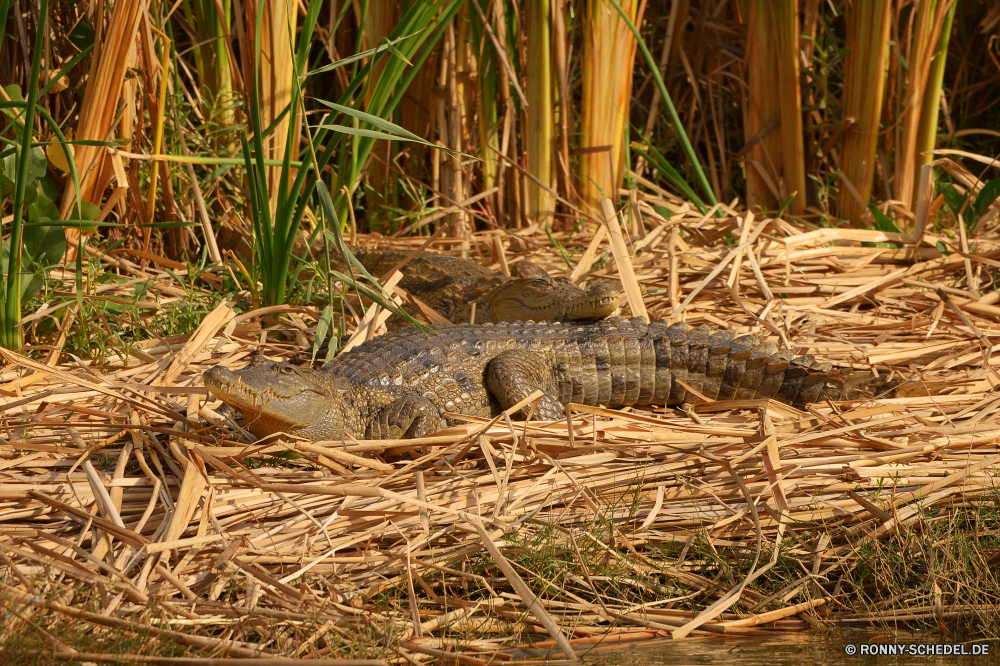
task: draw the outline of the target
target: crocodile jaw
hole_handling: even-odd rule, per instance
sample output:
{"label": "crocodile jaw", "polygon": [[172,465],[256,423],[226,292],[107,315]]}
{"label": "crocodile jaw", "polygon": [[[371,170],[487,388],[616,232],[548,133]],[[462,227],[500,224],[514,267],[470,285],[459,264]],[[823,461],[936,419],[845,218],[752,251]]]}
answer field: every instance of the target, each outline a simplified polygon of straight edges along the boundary
{"label": "crocodile jaw", "polygon": [[330,439],[342,436],[345,428],[343,398],[337,390],[316,371],[287,364],[255,359],[245,368],[235,372],[220,366],[215,367],[204,373],[204,381],[209,393],[242,413],[250,431],[259,438],[281,432],[292,433],[312,439]]}
{"label": "crocodile jaw", "polygon": [[563,319],[573,321],[602,319],[614,313],[619,303],[619,293],[601,282],[585,293],[566,278],[533,278],[529,279],[515,279],[499,287],[491,297],[491,308],[496,321],[542,321]]}

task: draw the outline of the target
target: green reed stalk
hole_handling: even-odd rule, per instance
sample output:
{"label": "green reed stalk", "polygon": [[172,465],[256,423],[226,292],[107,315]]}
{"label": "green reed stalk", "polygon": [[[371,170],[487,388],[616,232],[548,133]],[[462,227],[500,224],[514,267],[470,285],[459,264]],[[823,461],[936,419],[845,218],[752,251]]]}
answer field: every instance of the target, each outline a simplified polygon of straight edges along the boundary
{"label": "green reed stalk", "polygon": [[479,134],[480,156],[482,163],[482,190],[492,189],[496,183],[499,143],[497,135],[499,69],[502,65],[497,62],[496,52],[484,26],[482,10],[478,5],[478,0],[473,0],[474,6],[470,14],[474,50],[477,64],[477,77],[479,84],[478,130]]}
{"label": "green reed stalk", "polygon": [[623,19],[635,37],[639,50],[643,55],[659,90],[663,101],[666,105],[670,118],[684,151],[691,163],[706,199],[712,205],[716,204],[717,200],[681,121],[663,80],[659,73],[657,64],[647,47],[638,29],[616,0],[607,0]]}
{"label": "green reed stalk", "polygon": [[530,65],[526,74],[528,108],[525,139],[525,147],[527,154],[527,171],[547,187],[542,187],[530,178],[526,185],[527,200],[526,205],[529,222],[543,224],[551,220],[555,207],[555,201],[551,193],[553,170],[554,109],[551,48],[551,0],[529,0],[526,4],[528,61]]}
{"label": "green reed stalk", "polygon": [[[202,42],[195,46],[193,52],[196,73],[203,97],[208,97],[218,111],[218,115],[213,119],[219,127],[230,127],[235,121],[235,110],[233,104],[232,68],[226,41],[231,29],[231,0],[184,0],[181,4],[181,10],[189,25],[198,31],[198,37]],[[204,109],[208,112],[211,108],[208,100],[202,100]]]}
{"label": "green reed stalk", "polygon": [[[958,2],[952,2],[946,10],[946,14],[938,36],[936,48],[934,49],[933,58],[921,105],[920,120],[917,132],[915,148],[915,163],[914,172],[918,173],[921,166],[928,163],[934,159],[934,155],[926,154],[934,149],[936,144],[941,99],[947,52],[952,30],[953,21]],[[918,191],[914,188],[911,204],[911,210],[916,210]]]}
{"label": "green reed stalk", "polygon": [[13,200],[13,215],[10,238],[10,251],[5,265],[6,279],[3,283],[3,292],[0,296],[3,302],[2,319],[0,323],[0,345],[10,349],[20,349],[23,345],[23,332],[20,326],[21,314],[21,284],[23,221],[29,162],[33,136],[33,124],[39,89],[40,63],[47,24],[48,0],[41,0],[34,47],[25,103],[21,138],[16,147],[17,153]]}

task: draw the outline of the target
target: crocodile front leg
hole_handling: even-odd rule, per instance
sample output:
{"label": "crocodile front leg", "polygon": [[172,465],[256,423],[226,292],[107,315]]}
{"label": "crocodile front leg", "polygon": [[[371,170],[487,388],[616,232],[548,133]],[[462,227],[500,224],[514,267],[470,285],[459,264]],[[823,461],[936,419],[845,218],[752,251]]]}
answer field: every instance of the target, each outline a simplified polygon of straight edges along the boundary
{"label": "crocodile front leg", "polygon": [[421,437],[444,429],[447,425],[437,409],[431,401],[421,395],[407,394],[397,399],[384,407],[376,414],[375,419],[367,426],[365,439],[396,439]]}
{"label": "crocodile front leg", "polygon": [[[565,414],[565,407],[549,393],[554,383],[550,367],[535,354],[524,350],[506,350],[491,360],[486,370],[486,381],[489,391],[498,401],[505,411],[541,388],[544,393],[533,415],[535,419],[552,421],[562,419]],[[530,405],[517,412],[522,417],[526,417],[530,409]]]}

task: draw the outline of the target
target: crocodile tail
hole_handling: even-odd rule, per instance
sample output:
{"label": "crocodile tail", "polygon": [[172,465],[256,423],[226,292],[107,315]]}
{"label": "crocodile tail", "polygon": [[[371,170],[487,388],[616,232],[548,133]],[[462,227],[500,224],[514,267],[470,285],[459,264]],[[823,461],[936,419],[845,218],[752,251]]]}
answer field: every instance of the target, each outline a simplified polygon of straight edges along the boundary
{"label": "crocodile tail", "polygon": [[812,356],[802,356],[792,360],[782,379],[782,384],[774,397],[785,402],[799,407],[828,399],[836,401],[849,401],[893,397],[902,381],[897,379],[889,379],[887,374],[877,375],[869,370],[835,370],[830,363],[817,364]]}

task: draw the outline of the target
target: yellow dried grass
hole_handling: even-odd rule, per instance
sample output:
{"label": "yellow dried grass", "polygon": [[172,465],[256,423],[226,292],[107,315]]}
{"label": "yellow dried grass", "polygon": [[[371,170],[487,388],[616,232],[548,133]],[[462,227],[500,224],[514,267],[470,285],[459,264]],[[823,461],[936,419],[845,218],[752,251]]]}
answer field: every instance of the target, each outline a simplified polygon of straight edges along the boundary
{"label": "yellow dried grass", "polygon": [[[868,367],[950,387],[948,394],[811,406],[806,412],[766,401],[703,404],[691,411],[570,406],[569,422],[516,424],[475,419],[426,439],[355,443],[246,443],[201,386],[200,374],[213,365],[242,366],[254,349],[285,360],[307,357],[311,341],[281,342],[277,333],[307,330],[320,316],[313,308],[274,308],[233,318],[217,310],[194,335],[139,345],[132,356],[97,367],[87,362],[49,365],[4,352],[0,422],[5,439],[0,452],[0,571],[8,572],[0,596],[22,605],[33,598],[44,566],[58,567],[57,594],[81,585],[109,617],[83,609],[84,597],[47,605],[51,611],[88,623],[110,622],[127,632],[141,625],[118,619],[141,611],[153,595],[160,600],[155,622],[175,640],[241,655],[276,656],[282,648],[241,645],[249,635],[234,620],[282,631],[309,625],[317,635],[311,649],[336,651],[341,632],[365,622],[407,638],[398,647],[430,654],[454,647],[449,630],[470,630],[480,637],[472,649],[490,655],[517,644],[510,634],[549,632],[574,648],[612,630],[624,637],[744,632],[830,603],[804,583],[784,598],[767,600],[747,586],[719,585],[682,566],[667,567],[653,558],[658,547],[700,539],[728,553],[752,553],[756,542],[777,550],[792,524],[800,540],[819,539],[809,555],[825,567],[849,566],[859,542],[914,528],[926,508],[968,506],[995,490],[1000,447],[1000,402],[992,392],[999,356],[982,347],[1000,339],[995,316],[977,311],[978,300],[952,295],[944,308],[936,285],[961,292],[965,257],[937,253],[933,234],[923,233],[902,250],[865,246],[881,232],[840,229],[805,231],[785,221],[705,217],[675,199],[644,196],[640,200],[674,210],[670,224],[688,230],[684,239],[659,223],[630,265],[652,316],[672,314],[669,257],[674,259],[679,296],[699,292],[678,315],[690,322],[765,333],[797,350],[850,367]],[[610,596],[555,595],[519,562],[520,549],[503,534],[531,535],[553,524],[561,546],[578,555],[583,545],[639,577],[653,570],[700,595],[693,611],[635,605]],[[985,272],[1000,255],[992,228],[979,239],[972,270]],[[485,547],[512,587],[470,570]],[[552,271],[563,262],[538,234],[531,258]],[[265,313],[296,318],[261,333],[239,328]],[[370,595],[407,586],[395,611],[369,604]],[[297,460],[248,468],[248,461],[289,449],[303,453]],[[152,272],[160,292],[187,296],[168,273]],[[591,239],[556,234],[571,253],[582,254]],[[592,279],[622,281],[617,260],[598,270]],[[501,237],[486,231],[465,241],[489,249]],[[436,246],[455,253],[464,239],[442,236]],[[593,572],[571,579],[584,592],[597,584]],[[225,624],[235,631],[225,640],[201,633]],[[394,240],[397,247],[418,249],[422,238]],[[102,287],[105,298],[130,289],[112,284]],[[613,534],[594,529],[596,517],[613,526]],[[738,250],[719,241],[738,233]],[[29,384],[20,378],[28,369],[38,378]],[[762,560],[747,578],[771,566]],[[512,244],[499,257],[518,253]]]}

